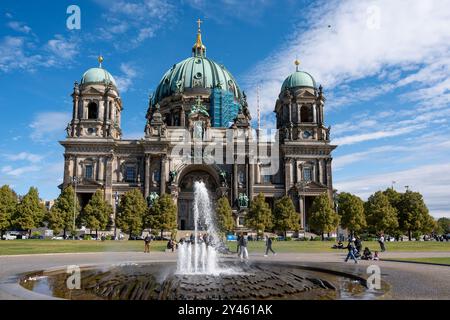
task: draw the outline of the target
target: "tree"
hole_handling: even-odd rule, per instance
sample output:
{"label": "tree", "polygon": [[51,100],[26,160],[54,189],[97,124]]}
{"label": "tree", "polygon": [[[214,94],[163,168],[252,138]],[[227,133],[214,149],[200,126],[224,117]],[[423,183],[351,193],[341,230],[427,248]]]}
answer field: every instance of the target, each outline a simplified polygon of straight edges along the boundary
{"label": "tree", "polygon": [[428,208],[426,206],[424,202],[421,194],[417,192],[413,192],[409,190],[402,194],[400,200],[398,204],[398,214],[399,228],[403,231],[408,233],[408,237],[411,242],[412,233],[420,234],[421,233],[428,233],[432,231],[434,226],[434,221],[429,214]]}
{"label": "tree", "polygon": [[311,215],[309,221],[311,228],[319,232],[324,240],[324,233],[329,233],[333,231],[338,227],[340,218],[333,208],[332,204],[326,192],[315,198],[312,204],[311,209]]}
{"label": "tree", "polygon": [[273,226],[273,219],[271,210],[268,203],[265,202],[265,198],[263,193],[259,193],[257,197],[254,198],[250,205],[249,210],[246,216],[246,223],[249,227],[254,229],[258,234],[263,232]]}
{"label": "tree", "polygon": [[92,197],[84,209],[81,218],[82,223],[84,223],[87,228],[96,230],[96,235],[98,240],[98,229],[103,230],[107,227],[110,216],[112,214],[113,210],[112,206],[104,200],[104,194],[102,190],[97,190]]}
{"label": "tree", "polygon": [[300,228],[299,220],[300,220],[299,214],[295,210],[294,205],[290,197],[284,196],[275,202],[274,211],[274,216],[275,224],[274,222],[275,229],[285,232],[284,233],[285,239],[288,230],[298,231]]}
{"label": "tree", "polygon": [[0,240],[2,239],[4,231],[8,230],[11,226],[11,220],[14,213],[16,209],[17,203],[17,194],[7,185],[5,185],[0,188]]}
{"label": "tree", "polygon": [[364,209],[364,201],[355,195],[348,193],[343,192],[339,194],[338,199],[338,214],[340,215],[341,225],[344,228],[349,230],[351,235],[353,235],[356,233],[360,233],[367,225]]}
{"label": "tree", "polygon": [[68,185],[61,193],[56,200],[48,215],[47,214],[48,227],[53,230],[55,234],[59,234],[62,229],[64,237],[65,239],[67,231],[74,232],[73,228],[74,220],[74,216],[75,214],[75,219],[79,216],[80,206],[73,187]]}
{"label": "tree", "polygon": [[437,228],[436,232],[439,234],[446,234],[450,233],[450,218],[444,217],[442,217],[437,220]]}
{"label": "tree", "polygon": [[387,232],[392,233],[396,232],[398,229],[397,210],[390,204],[389,199],[383,192],[377,191],[376,193],[370,196],[368,200],[365,204],[365,208],[367,223],[369,228],[373,231],[377,233]]}
{"label": "tree", "polygon": [[235,226],[235,222],[233,218],[232,211],[229,201],[227,197],[222,197],[217,201],[216,212],[217,222],[217,226],[220,232],[225,233],[233,231],[233,230]]}
{"label": "tree", "polygon": [[164,194],[156,199],[152,207],[148,211],[148,218],[145,224],[152,228],[160,230],[162,239],[164,230],[169,230],[172,232],[177,229],[177,208],[172,198],[169,194]]}
{"label": "tree", "polygon": [[40,202],[38,191],[36,187],[31,187],[28,192],[23,198],[21,202],[17,205],[16,210],[13,216],[13,224],[19,228],[23,230],[27,230],[31,237],[31,229],[41,226],[45,216],[46,212],[45,206],[42,204]]}
{"label": "tree", "polygon": [[387,196],[390,204],[391,204],[391,206],[397,209],[398,212],[398,208],[402,195],[402,193],[398,192],[392,188],[387,188],[384,192],[383,190],[383,194]]}
{"label": "tree", "polygon": [[133,189],[129,191],[122,195],[118,209],[118,214],[116,218],[116,223],[117,227],[129,233],[130,237],[135,231],[141,231],[143,226],[143,219],[144,215],[147,210],[147,204],[140,190],[138,189]]}

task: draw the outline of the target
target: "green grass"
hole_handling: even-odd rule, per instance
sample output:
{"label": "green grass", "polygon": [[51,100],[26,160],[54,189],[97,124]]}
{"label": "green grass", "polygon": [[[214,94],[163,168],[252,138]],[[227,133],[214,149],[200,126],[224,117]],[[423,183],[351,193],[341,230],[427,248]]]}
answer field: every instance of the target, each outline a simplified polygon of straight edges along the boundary
{"label": "green grass", "polygon": [[[102,252],[139,252],[143,251],[144,245],[143,241],[89,241],[55,240],[13,240],[9,241],[0,241],[0,255],[36,254],[47,253]],[[278,252],[304,253],[325,252],[334,252],[338,251],[330,248],[335,242],[327,241],[274,241],[273,246],[274,250]],[[450,242],[417,242],[387,242],[386,247],[389,252],[403,251],[410,252],[419,251],[423,252],[432,251],[450,252]],[[264,241],[249,241],[249,252],[264,252]],[[164,251],[166,245],[166,241],[153,241],[151,244],[151,251]],[[372,251],[379,250],[378,242],[370,241],[363,242],[363,247],[368,247]],[[229,246],[232,251],[236,249],[236,242],[230,242]]]}
{"label": "green grass", "polygon": [[409,262],[417,262],[430,263],[450,265],[450,257],[432,257],[428,258],[401,258],[385,259],[388,260],[395,260]]}

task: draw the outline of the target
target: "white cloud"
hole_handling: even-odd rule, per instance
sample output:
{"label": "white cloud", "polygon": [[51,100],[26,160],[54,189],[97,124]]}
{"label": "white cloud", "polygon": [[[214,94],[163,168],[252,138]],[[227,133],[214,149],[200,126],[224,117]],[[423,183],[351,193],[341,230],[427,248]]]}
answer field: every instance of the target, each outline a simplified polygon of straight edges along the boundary
{"label": "white cloud", "polygon": [[146,40],[155,36],[156,32],[162,27],[172,24],[175,18],[176,7],[167,1],[157,0],[142,0],[133,2],[122,0],[112,2],[107,0],[96,0],[96,2],[104,7],[107,11],[103,16],[109,27],[100,27],[98,31],[98,39],[109,41],[113,39],[120,39],[114,42],[115,48],[128,49],[136,47]]}
{"label": "white cloud", "polygon": [[[261,87],[261,101],[262,111],[267,113],[272,111],[283,80],[294,71],[293,60],[298,56],[302,62],[301,68],[311,73],[319,83],[324,84],[326,90],[360,79],[372,76],[381,75],[385,70],[393,67],[404,71],[412,70],[417,72],[449,54],[450,34],[448,26],[450,11],[443,1],[411,1],[401,0],[397,1],[383,0],[372,2],[353,0],[342,2],[324,2],[312,8],[301,8],[307,12],[309,26],[306,31],[304,24],[299,25],[284,45],[257,65],[247,76],[245,86],[251,88],[249,98],[251,107],[255,108],[255,87],[259,82]],[[379,28],[370,27],[371,14],[374,7],[380,14]],[[416,79],[426,87],[430,86],[426,79]],[[379,90],[379,94],[396,87],[388,86]]]}
{"label": "white cloud", "polygon": [[123,63],[120,65],[120,69],[122,73],[121,75],[116,75],[113,77],[117,80],[116,81],[118,88],[121,92],[125,92],[129,90],[132,85],[133,81],[137,75],[137,72],[135,68],[129,63]]}
{"label": "white cloud", "polygon": [[24,38],[20,37],[15,37],[7,36],[0,40],[0,71],[8,72],[15,69],[25,69],[29,71],[32,71],[36,69],[36,66],[40,64],[42,60],[42,56],[37,54],[35,55],[28,55],[26,52],[26,42]]}
{"label": "white cloud", "polygon": [[424,125],[418,125],[414,126],[401,127],[396,129],[378,131],[367,133],[358,134],[341,137],[332,140],[332,143],[340,146],[353,144],[361,142],[380,139],[384,138],[397,136],[409,133],[419,129],[424,128]]}
{"label": "white cloud", "polygon": [[71,115],[65,112],[43,112],[36,115],[33,120],[29,126],[32,130],[30,137],[33,141],[44,141],[54,139],[56,134],[57,135],[63,134],[68,122],[70,121]]}
{"label": "white cloud", "polygon": [[7,26],[15,31],[27,34],[31,33],[32,29],[30,27],[23,23],[18,21],[11,21],[6,25],[9,25]]}
{"label": "white cloud", "polygon": [[440,163],[421,166],[413,169],[358,177],[347,180],[336,181],[334,185],[340,192],[351,192],[365,199],[376,191],[385,189],[391,185],[392,181],[396,181],[396,187],[404,190],[404,186],[409,186],[409,188],[422,194],[431,214],[436,217],[443,216],[450,216],[450,210],[449,194],[450,186],[450,163]]}
{"label": "white cloud", "polygon": [[9,160],[14,161],[23,160],[28,161],[32,163],[36,163],[41,161],[44,157],[41,155],[39,155],[27,152],[21,152],[17,154],[8,154],[4,156]]}
{"label": "white cloud", "polygon": [[39,166],[33,165],[14,168],[13,167],[8,165],[9,166],[4,166],[1,171],[3,173],[7,175],[17,177],[21,176],[25,173],[35,172],[40,170],[41,169]]}
{"label": "white cloud", "polygon": [[78,53],[77,47],[78,45],[77,41],[72,38],[67,39],[60,35],[55,35],[55,38],[48,41],[46,47],[48,51],[52,53],[52,54],[56,59],[60,59],[69,60],[73,59]]}

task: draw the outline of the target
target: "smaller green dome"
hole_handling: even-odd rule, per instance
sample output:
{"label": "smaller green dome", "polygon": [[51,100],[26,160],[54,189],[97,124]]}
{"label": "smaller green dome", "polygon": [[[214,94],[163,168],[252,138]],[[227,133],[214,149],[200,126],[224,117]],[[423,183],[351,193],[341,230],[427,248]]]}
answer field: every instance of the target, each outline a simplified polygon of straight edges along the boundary
{"label": "smaller green dome", "polygon": [[102,68],[91,68],[84,73],[81,80],[81,84],[97,84],[99,83],[108,85],[110,83],[116,86],[116,83],[114,77],[106,70]]}
{"label": "smaller green dome", "polygon": [[308,87],[315,88],[316,84],[314,79],[309,73],[302,71],[296,71],[287,77],[284,81],[282,85],[281,91],[292,88],[297,87]]}

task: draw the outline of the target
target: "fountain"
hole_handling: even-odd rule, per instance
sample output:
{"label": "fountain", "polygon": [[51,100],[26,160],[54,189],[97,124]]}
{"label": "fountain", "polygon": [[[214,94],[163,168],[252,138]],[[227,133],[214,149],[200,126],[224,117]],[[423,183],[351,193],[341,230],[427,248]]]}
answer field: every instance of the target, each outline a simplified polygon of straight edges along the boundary
{"label": "fountain", "polygon": [[[194,240],[179,244],[178,250],[177,263],[152,261],[147,263],[137,263],[114,265],[105,268],[96,266],[83,268],[81,275],[81,289],[73,291],[66,287],[67,275],[64,270],[48,271],[43,270],[22,275],[20,282],[22,286],[32,291],[60,298],[82,300],[86,299],[135,300],[252,299],[373,299],[380,295],[367,290],[364,279],[358,276],[307,265],[302,266],[295,263],[254,261],[242,263],[233,255],[220,255],[218,251],[224,245],[217,231],[212,204],[205,184],[201,180],[194,183]],[[201,236],[206,234],[205,240]]]}
{"label": "fountain", "polygon": [[[208,191],[203,181],[196,181],[194,184],[194,202],[193,206],[194,218],[194,242],[185,241],[179,244],[178,249],[177,274],[204,274],[217,275],[226,271],[218,268],[218,262],[217,247],[222,243],[218,234],[214,219],[214,213]],[[200,232],[200,228],[204,232],[202,237]]]}

